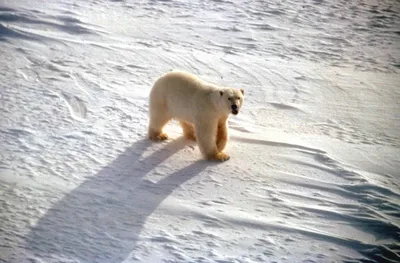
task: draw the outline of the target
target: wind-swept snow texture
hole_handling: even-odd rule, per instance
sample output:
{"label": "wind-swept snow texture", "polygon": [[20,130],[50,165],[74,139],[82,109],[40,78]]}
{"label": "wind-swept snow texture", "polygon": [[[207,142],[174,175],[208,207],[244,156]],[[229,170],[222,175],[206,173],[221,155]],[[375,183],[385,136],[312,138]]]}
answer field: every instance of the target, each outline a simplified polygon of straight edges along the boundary
{"label": "wind-swept snow texture", "polygon": [[[72,1],[62,0],[48,1],[2,0],[0,7],[0,263],[46,262],[124,263],[141,262],[400,262],[400,56],[399,52],[400,6],[397,0],[323,1],[242,1],[238,0],[210,1]],[[204,162],[196,145],[184,140],[176,123],[169,124],[166,129],[172,139],[162,143],[152,143],[146,139],[148,116],[148,95],[155,78],[172,69],[186,70],[217,84],[245,89],[246,100],[241,114],[229,118],[231,138],[226,149],[232,159],[223,163]]]}

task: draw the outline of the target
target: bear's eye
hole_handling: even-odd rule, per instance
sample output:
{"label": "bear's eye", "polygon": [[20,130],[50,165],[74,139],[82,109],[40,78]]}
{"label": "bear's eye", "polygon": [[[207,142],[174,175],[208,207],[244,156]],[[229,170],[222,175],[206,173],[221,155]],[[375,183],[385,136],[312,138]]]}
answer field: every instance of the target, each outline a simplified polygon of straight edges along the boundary
{"label": "bear's eye", "polygon": [[228,98],[229,102],[231,99],[232,98]]}

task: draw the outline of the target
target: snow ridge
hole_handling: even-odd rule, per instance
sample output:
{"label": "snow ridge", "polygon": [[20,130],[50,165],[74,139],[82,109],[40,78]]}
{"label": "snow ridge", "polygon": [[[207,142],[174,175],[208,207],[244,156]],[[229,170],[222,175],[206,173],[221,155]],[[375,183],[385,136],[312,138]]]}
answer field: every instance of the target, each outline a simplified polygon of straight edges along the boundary
{"label": "snow ridge", "polygon": [[[400,261],[400,176],[400,106],[398,30],[400,9],[396,1],[294,1],[73,1],[18,1],[0,4],[0,249],[0,262],[126,262],[396,262]],[[174,121],[165,128],[171,139],[162,143],[152,143],[146,139],[148,116],[148,94],[155,78],[172,69],[186,70],[216,84],[244,88],[246,97],[243,112],[229,119],[230,139],[227,148],[232,160],[222,163],[204,162],[196,145],[183,139],[178,125]]]}

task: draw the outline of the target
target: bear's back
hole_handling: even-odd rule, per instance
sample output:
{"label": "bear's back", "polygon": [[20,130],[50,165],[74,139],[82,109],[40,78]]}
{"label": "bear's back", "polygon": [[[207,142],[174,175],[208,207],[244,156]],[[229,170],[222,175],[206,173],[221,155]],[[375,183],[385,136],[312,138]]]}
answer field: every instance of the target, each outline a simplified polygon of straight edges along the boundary
{"label": "bear's back", "polygon": [[154,85],[151,94],[151,99],[160,103],[165,103],[165,108],[173,118],[176,118],[192,122],[193,117],[193,111],[197,103],[204,100],[210,88],[207,84],[194,75],[189,73],[178,71],[172,71],[161,76]]}

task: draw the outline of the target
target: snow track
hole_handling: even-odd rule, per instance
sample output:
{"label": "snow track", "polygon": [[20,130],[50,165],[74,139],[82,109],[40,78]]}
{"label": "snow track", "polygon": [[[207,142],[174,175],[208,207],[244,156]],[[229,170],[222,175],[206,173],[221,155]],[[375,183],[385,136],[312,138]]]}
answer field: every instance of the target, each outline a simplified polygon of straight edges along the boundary
{"label": "snow track", "polygon": [[[0,185],[0,262],[80,262],[84,263],[149,262],[398,262],[400,258],[400,139],[399,16],[400,10],[396,1],[272,1],[105,1],[19,1],[3,1],[0,5]],[[245,105],[240,114],[229,119],[230,137],[227,150],[232,159],[223,163],[204,162],[196,145],[183,139],[178,124],[172,123],[165,128],[171,139],[163,143],[152,143],[146,139],[148,116],[148,94],[155,78],[172,69],[186,70],[214,83],[245,89]]]}

